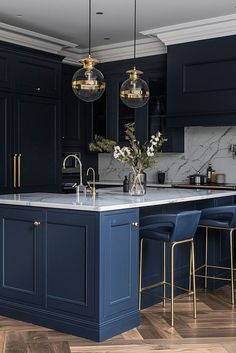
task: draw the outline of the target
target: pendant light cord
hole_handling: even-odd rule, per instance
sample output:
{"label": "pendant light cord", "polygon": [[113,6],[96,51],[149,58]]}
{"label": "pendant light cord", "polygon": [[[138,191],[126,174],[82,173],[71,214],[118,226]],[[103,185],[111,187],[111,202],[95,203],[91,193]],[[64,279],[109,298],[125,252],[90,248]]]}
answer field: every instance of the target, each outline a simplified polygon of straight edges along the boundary
{"label": "pendant light cord", "polygon": [[89,57],[91,54],[91,0],[89,0]]}
{"label": "pendant light cord", "polygon": [[136,65],[136,44],[137,28],[137,7],[136,0],[134,0],[134,69]]}

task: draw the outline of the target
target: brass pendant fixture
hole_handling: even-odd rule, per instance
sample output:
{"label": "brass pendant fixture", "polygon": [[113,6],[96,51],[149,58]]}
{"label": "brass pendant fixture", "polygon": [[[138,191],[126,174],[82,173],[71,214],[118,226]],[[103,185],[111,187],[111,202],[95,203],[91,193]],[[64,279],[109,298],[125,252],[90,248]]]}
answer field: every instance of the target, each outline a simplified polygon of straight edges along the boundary
{"label": "brass pendant fixture", "polygon": [[144,106],[148,102],[150,94],[148,86],[146,82],[139,77],[143,72],[136,69],[135,63],[136,61],[136,38],[137,24],[136,26],[137,20],[137,11],[136,0],[134,0],[134,65],[133,69],[129,70],[126,72],[129,76],[128,80],[124,81],[120,89],[120,97],[123,103],[127,106],[131,108],[138,108]]}
{"label": "brass pendant fixture", "polygon": [[99,70],[94,67],[99,61],[95,58],[91,57],[91,0],[89,0],[89,56],[78,61],[83,65],[83,68],[76,71],[72,79],[72,88],[76,96],[80,99],[87,102],[92,102],[97,100],[101,97],[105,90],[106,85],[105,83],[103,74]]}

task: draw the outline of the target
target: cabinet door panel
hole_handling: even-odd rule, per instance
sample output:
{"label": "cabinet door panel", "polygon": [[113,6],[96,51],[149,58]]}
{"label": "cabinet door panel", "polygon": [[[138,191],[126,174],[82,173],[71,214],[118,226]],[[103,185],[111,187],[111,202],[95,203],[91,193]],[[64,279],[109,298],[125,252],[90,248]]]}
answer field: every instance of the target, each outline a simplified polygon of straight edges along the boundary
{"label": "cabinet door panel", "polygon": [[12,57],[7,53],[3,51],[0,51],[0,87],[3,88],[9,88],[11,85],[11,71],[10,66],[12,62]]}
{"label": "cabinet door panel", "polygon": [[10,133],[11,123],[10,100],[10,95],[1,91],[0,96],[0,193],[6,190],[8,186],[9,176],[9,172],[10,152]]}
{"label": "cabinet door panel", "polygon": [[72,78],[74,74],[78,68],[76,67],[68,67],[69,65],[63,66],[62,85],[62,137],[64,146],[76,146],[76,147],[81,145],[83,141],[81,131],[82,124],[81,119],[81,107],[82,101],[77,98],[72,90]]}
{"label": "cabinet door panel", "polygon": [[18,56],[15,60],[15,64],[16,70],[14,82],[14,88],[22,92],[29,93],[34,95],[43,96],[58,96],[60,92],[60,74],[60,64],[56,64],[42,59],[35,59],[27,57],[22,56]]}
{"label": "cabinet door panel", "polygon": [[0,250],[1,254],[0,271],[0,295],[9,299],[31,303],[40,304],[42,301],[42,226],[34,227],[34,221],[42,222],[41,211],[34,211],[0,208]]}
{"label": "cabinet door panel", "polygon": [[127,213],[117,212],[102,215],[101,221],[102,231],[101,247],[102,251],[101,262],[101,281],[104,281],[104,285],[102,291],[103,305],[103,317],[107,318],[113,315],[126,310],[137,310],[138,306],[138,265],[139,261],[138,256],[139,243],[138,228],[131,224],[138,221],[138,210],[127,212]]}
{"label": "cabinet door panel", "polygon": [[47,307],[51,309],[70,312],[74,314],[82,314],[86,316],[91,316],[94,312],[95,284],[95,261],[94,244],[96,231],[94,218],[93,216],[60,212],[48,212],[47,223],[47,236],[46,240],[47,274],[46,283],[47,291],[46,295],[47,299]]}
{"label": "cabinet door panel", "polygon": [[59,139],[58,132],[59,106],[56,100],[37,97],[25,96],[17,96],[16,109],[16,129],[17,133],[16,140],[16,147],[17,153],[21,154],[20,181],[20,187],[26,190],[42,190],[39,188],[45,188],[45,190],[56,190],[59,183],[59,168],[58,147]]}

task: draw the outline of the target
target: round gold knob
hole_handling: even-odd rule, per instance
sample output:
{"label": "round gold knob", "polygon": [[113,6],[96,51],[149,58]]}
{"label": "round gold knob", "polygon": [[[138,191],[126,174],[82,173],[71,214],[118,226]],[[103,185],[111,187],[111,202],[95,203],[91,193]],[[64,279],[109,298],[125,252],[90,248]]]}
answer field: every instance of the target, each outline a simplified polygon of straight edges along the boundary
{"label": "round gold knob", "polygon": [[34,221],[34,223],[33,223],[35,227],[37,227],[42,223],[39,221]]}
{"label": "round gold knob", "polygon": [[134,222],[133,221],[132,226],[137,227],[139,226],[139,223],[138,222]]}

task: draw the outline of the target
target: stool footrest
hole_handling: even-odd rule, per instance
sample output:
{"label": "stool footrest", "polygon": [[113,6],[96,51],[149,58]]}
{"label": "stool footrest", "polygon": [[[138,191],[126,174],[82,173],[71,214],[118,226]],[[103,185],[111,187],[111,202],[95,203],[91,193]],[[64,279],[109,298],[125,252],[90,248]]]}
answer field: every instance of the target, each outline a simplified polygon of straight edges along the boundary
{"label": "stool footrest", "polygon": [[[143,287],[141,290],[141,292],[147,291],[147,290],[159,287],[163,285],[167,285],[171,286],[171,283],[165,281],[161,281],[161,282],[156,283],[149,286]],[[174,285],[174,288],[177,288],[183,291],[185,291],[189,293],[190,293],[190,291],[192,296],[193,292],[186,288],[180,287],[182,286]]]}
{"label": "stool footrest", "polygon": [[195,277],[205,278],[218,280],[225,281],[231,281],[231,279],[229,278],[225,278],[213,276],[210,276],[206,275],[208,276],[202,275],[195,275]]}

